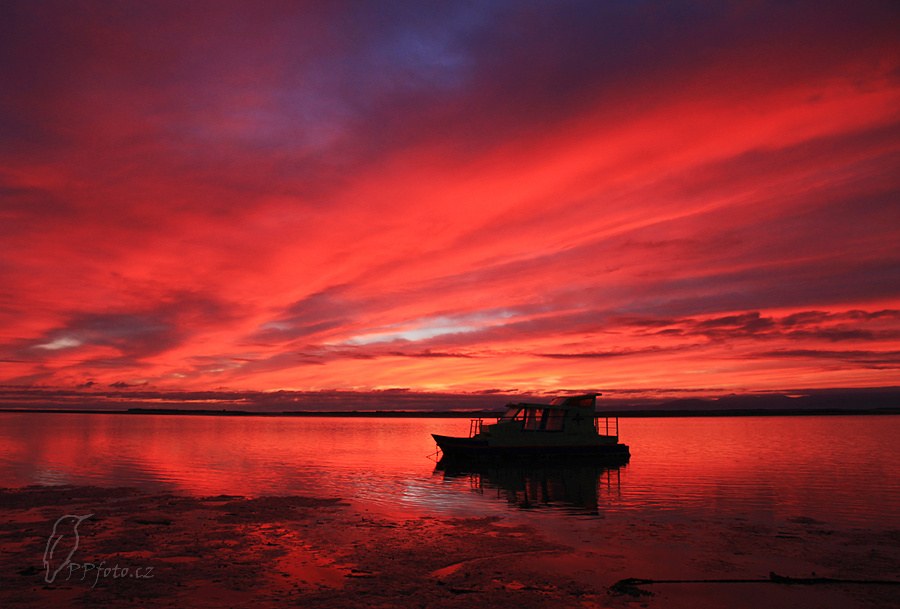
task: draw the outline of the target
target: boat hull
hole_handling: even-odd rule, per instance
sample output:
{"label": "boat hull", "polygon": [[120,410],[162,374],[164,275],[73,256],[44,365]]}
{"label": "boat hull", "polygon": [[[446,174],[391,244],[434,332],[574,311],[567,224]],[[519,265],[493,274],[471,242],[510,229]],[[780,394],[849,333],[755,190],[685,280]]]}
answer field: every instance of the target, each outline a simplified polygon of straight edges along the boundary
{"label": "boat hull", "polygon": [[509,457],[514,458],[526,457],[531,458],[554,457],[564,457],[595,458],[614,461],[627,461],[630,455],[628,446],[620,443],[616,444],[527,445],[505,445],[501,446],[491,445],[486,439],[453,437],[431,434],[446,459],[497,458]]}

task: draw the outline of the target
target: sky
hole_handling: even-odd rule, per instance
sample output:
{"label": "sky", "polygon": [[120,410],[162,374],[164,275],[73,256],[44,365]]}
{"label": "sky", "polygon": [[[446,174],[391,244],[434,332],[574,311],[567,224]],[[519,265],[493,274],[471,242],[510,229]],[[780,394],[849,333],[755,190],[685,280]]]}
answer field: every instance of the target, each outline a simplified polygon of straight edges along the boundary
{"label": "sky", "polygon": [[138,2],[10,0],[0,10],[0,385],[39,389],[201,391],[299,391],[546,392],[583,389],[677,394],[900,385],[900,5],[893,1],[581,2]]}

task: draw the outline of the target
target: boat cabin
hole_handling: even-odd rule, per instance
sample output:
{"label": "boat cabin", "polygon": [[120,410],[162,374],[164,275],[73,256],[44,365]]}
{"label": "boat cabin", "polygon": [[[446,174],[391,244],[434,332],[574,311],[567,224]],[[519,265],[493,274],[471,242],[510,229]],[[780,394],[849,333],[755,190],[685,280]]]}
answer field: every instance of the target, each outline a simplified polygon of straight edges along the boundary
{"label": "boat cabin", "polygon": [[[498,418],[497,424],[511,427],[524,431],[555,432],[583,432],[593,426],[602,435],[617,435],[617,418],[611,434],[608,419],[603,430],[599,425],[595,425],[596,394],[570,397],[557,397],[548,405],[522,403],[508,404],[506,413]],[[472,430],[471,436],[481,431],[480,423],[477,430]]]}

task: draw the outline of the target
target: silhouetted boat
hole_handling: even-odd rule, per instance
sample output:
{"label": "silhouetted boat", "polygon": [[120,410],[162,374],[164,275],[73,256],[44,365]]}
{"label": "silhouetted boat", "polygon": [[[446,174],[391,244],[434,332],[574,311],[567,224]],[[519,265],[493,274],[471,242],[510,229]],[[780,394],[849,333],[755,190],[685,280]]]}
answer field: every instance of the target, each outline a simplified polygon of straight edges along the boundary
{"label": "silhouetted boat", "polygon": [[549,404],[513,403],[507,405],[507,410],[494,424],[483,424],[482,418],[471,420],[469,437],[454,437],[432,434],[445,459],[496,457],[550,457],[554,456],[602,458],[606,460],[627,461],[630,455],[628,446],[618,442],[618,417],[606,417],[602,425],[596,417],[596,398],[600,393],[568,397],[558,397]]}

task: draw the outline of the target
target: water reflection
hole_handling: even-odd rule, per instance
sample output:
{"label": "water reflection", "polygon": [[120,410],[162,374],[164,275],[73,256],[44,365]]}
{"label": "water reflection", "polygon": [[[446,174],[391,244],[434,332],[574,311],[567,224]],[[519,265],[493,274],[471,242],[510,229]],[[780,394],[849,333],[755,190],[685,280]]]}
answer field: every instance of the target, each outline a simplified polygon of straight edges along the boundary
{"label": "water reflection", "polygon": [[557,461],[539,463],[467,462],[452,462],[440,461],[435,470],[442,473],[445,481],[459,482],[468,480],[469,491],[487,496],[496,495],[497,500],[505,500],[509,505],[526,510],[549,508],[580,515],[598,515],[605,505],[621,497],[621,469],[625,463],[613,464],[596,462],[575,464]]}
{"label": "water reflection", "polygon": [[443,468],[437,471],[427,456],[435,451],[431,433],[460,437],[468,432],[468,419],[421,419],[249,417],[0,413],[0,486],[15,487],[36,484],[81,484],[129,487],[194,495],[302,495],[343,498],[366,507],[412,517],[424,514],[464,515],[516,512],[527,517],[517,506],[558,514],[599,512],[609,517],[648,514],[661,518],[747,517],[766,522],[798,517],[897,529],[896,505],[900,504],[900,460],[895,458],[900,416],[687,418],[634,419],[627,422],[627,441],[633,454],[627,466],[618,469],[598,464],[535,467],[518,461],[513,467]]}

